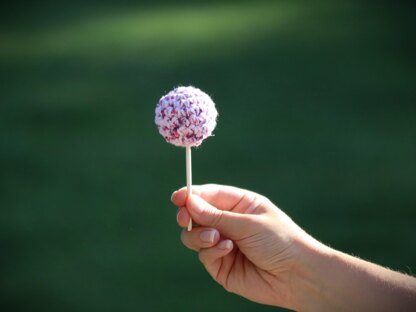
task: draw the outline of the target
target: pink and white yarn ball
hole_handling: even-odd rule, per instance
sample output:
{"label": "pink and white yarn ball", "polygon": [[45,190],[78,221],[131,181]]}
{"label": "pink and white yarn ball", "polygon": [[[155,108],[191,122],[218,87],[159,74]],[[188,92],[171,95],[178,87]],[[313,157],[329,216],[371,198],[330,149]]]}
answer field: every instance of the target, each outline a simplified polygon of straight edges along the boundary
{"label": "pink and white yarn ball", "polygon": [[216,119],[218,114],[213,101],[208,95],[199,89],[191,86],[186,87],[180,86],[171,91],[167,94],[161,97],[155,111],[155,122],[158,128],[160,134],[164,137],[167,142],[176,146],[186,147],[195,146],[199,146],[203,140],[210,136],[216,126]]}

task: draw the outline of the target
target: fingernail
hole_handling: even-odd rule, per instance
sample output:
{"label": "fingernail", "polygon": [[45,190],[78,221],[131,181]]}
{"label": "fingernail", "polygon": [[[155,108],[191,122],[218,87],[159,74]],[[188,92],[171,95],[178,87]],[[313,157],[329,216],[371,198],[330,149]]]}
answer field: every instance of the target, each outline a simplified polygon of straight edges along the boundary
{"label": "fingernail", "polygon": [[228,249],[232,248],[232,244],[233,244],[231,240],[225,240],[223,241],[218,244],[218,248],[222,249],[226,250],[224,249]]}
{"label": "fingernail", "polygon": [[217,231],[215,230],[205,230],[200,233],[200,238],[202,242],[211,243],[213,243],[214,242]]}
{"label": "fingernail", "polygon": [[204,203],[202,199],[197,196],[193,195],[190,197],[190,201],[192,209],[195,213],[199,214],[203,213],[204,209]]}

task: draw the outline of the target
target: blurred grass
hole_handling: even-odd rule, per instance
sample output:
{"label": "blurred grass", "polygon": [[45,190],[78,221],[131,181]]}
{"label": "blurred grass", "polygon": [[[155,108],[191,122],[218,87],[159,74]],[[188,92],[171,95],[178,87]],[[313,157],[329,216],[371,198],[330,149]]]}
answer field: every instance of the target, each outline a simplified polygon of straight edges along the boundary
{"label": "blurred grass", "polygon": [[[294,4],[286,5],[279,3],[263,3],[239,3],[214,4],[199,6],[180,5],[163,8],[109,12],[101,13],[86,17],[76,22],[71,21],[66,24],[27,33],[11,33],[4,37],[0,51],[3,56],[8,58],[17,57],[42,58],[47,57],[96,58],[113,61],[118,58],[137,58],[136,62],[161,61],[178,63],[187,61],[191,58],[200,57],[208,47],[211,53],[224,55],[230,48],[243,47],[260,36],[273,30],[281,29],[290,18],[295,14],[298,6]],[[176,58],[171,59],[174,53]]]}
{"label": "blurred grass", "polygon": [[153,123],[154,106],[163,93],[180,84],[193,84],[208,92],[216,101],[220,115],[215,135],[194,152],[194,183],[223,183],[249,188],[268,196],[315,237],[332,246],[401,271],[414,271],[416,262],[415,244],[416,114],[414,21],[411,17],[413,3],[320,1],[309,4],[302,1],[184,3],[174,6],[166,2],[129,3],[126,7],[106,0],[87,5],[77,1],[64,6],[51,2],[26,7],[10,4],[0,32],[0,122],[1,216],[0,220],[1,262],[1,302],[11,310],[111,311],[115,310],[186,311],[266,311],[274,309],[257,305],[225,292],[203,271],[195,255],[181,246],[175,220],[175,208],[168,202],[171,192],[185,183],[184,151],[166,144],[158,134]]}

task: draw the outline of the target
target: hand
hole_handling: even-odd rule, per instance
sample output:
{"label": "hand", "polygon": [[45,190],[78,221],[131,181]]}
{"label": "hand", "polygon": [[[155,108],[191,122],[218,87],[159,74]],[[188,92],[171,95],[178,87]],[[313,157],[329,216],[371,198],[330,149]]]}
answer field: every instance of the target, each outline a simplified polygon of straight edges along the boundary
{"label": "hand", "polygon": [[259,303],[292,308],[292,278],[297,267],[298,259],[303,253],[304,248],[317,243],[299,227],[285,214],[266,198],[256,193],[234,187],[217,185],[193,186],[193,195],[187,198],[186,188],[181,189],[172,195],[172,202],[180,208],[177,217],[177,221],[181,227],[186,228],[190,217],[201,227],[195,227],[189,232],[184,229],[181,238],[185,246],[199,253],[199,258],[211,276],[227,290]]}
{"label": "hand", "polygon": [[213,278],[227,290],[259,303],[279,306],[302,311],[416,311],[416,278],[401,274],[332,249],[318,242],[307,234],[286,215],[266,198],[258,194],[233,187],[217,185],[195,186],[192,196],[187,199],[186,188],[181,189],[172,195],[172,202],[180,208],[177,217],[179,225],[186,228],[190,217],[201,227],[195,227],[191,232],[183,231],[181,237],[185,246],[198,252],[200,260]]}

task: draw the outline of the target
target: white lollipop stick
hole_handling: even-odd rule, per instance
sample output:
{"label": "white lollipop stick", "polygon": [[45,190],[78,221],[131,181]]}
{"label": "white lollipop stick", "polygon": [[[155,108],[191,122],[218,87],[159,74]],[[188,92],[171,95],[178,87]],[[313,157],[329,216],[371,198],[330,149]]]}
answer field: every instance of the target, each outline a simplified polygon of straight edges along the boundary
{"label": "white lollipop stick", "polygon": [[[188,198],[191,196],[192,192],[192,167],[191,152],[191,148],[190,146],[186,146],[186,170],[187,190],[187,196]],[[187,228],[188,232],[192,230],[192,218],[190,218]]]}

